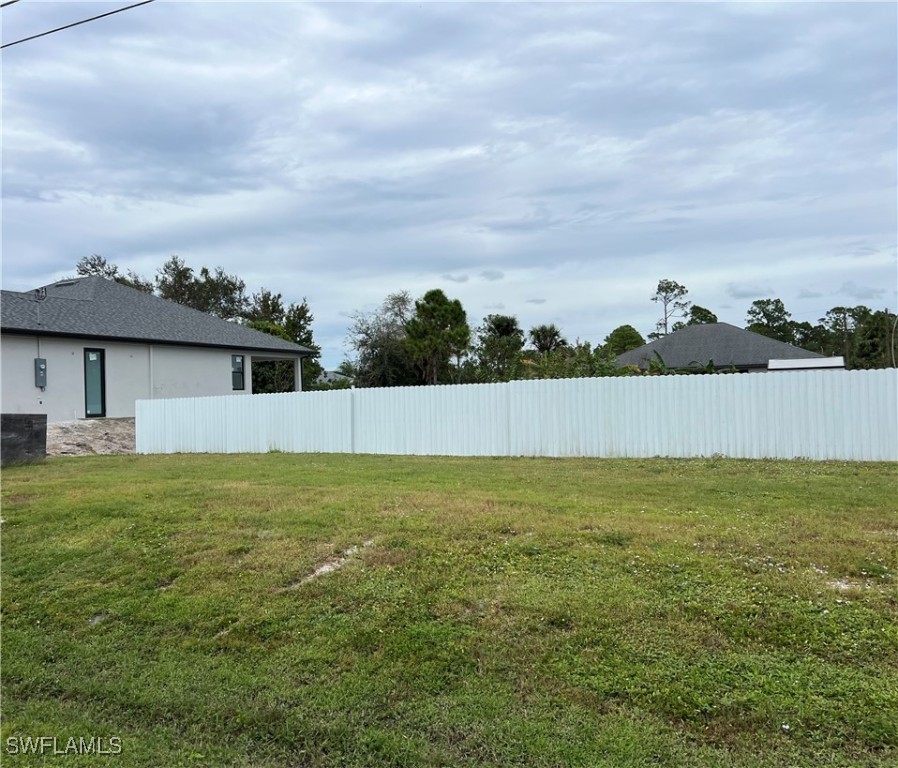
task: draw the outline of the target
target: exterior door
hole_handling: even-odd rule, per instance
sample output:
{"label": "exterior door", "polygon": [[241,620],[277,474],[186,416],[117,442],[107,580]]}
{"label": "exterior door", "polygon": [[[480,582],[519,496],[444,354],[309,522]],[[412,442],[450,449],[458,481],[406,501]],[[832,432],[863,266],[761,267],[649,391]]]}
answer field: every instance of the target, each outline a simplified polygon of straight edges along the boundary
{"label": "exterior door", "polygon": [[85,390],[85,413],[87,417],[102,417],[106,416],[105,397],[105,349],[84,348]]}

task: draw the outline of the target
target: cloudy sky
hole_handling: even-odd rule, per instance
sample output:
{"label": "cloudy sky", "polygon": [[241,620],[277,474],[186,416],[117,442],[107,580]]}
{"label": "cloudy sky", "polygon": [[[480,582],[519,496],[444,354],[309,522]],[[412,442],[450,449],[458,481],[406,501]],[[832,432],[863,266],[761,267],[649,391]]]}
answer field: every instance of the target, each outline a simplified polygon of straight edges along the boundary
{"label": "cloudy sky", "polygon": [[[796,319],[814,322],[834,305],[896,306],[896,70],[895,3],[579,3],[431,3],[159,2],[2,51],[2,275],[4,289],[26,290],[70,274],[80,257],[98,252],[119,265],[150,276],[173,253],[195,268],[220,266],[243,277],[249,289],[271,288],[292,302],[308,296],[328,368],[343,360],[349,315],[376,307],[388,293],[405,289],[417,297],[435,286],[463,302],[473,326],[492,311],[516,315],[523,327],[554,321],[570,339],[600,342],[614,327],[628,322],[647,334],[658,317],[650,296],[661,277],[684,283],[692,300],[740,326],[753,299],[780,297]],[[129,4],[22,1],[1,10],[3,43]]]}

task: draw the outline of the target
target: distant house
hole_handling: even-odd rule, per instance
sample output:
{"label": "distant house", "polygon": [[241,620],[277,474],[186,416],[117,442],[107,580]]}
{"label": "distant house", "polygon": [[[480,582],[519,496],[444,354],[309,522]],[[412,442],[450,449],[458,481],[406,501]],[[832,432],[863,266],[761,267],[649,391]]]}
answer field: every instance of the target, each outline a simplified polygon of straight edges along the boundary
{"label": "distant house", "polygon": [[293,360],[296,390],[301,389],[301,359],[313,353],[308,348],[242,326],[99,277],[64,280],[30,292],[2,291],[0,341],[2,356],[2,413],[46,413],[49,422],[95,417],[133,417],[137,399],[147,399],[252,393],[252,362],[264,360]]}
{"label": "distant house", "polygon": [[633,365],[646,370],[652,361],[662,362],[667,369],[705,368],[711,365],[714,370],[736,370],[742,372],[828,367],[843,367],[842,358],[831,358],[725,323],[690,325],[652,342],[617,356],[619,366]]}
{"label": "distant house", "polygon": [[323,371],[317,378],[318,385],[331,386],[339,385],[348,387],[353,385],[354,381],[352,377],[348,376],[337,371]]}

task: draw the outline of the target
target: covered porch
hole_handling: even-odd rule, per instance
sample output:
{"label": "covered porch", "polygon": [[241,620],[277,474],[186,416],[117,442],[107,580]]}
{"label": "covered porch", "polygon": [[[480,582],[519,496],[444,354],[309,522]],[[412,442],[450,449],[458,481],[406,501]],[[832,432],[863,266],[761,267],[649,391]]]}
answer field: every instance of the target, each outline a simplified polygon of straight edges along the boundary
{"label": "covered porch", "polygon": [[251,352],[246,355],[248,366],[247,378],[249,383],[249,392],[255,394],[299,391],[303,391],[302,372],[302,361],[305,356],[286,353],[267,352]]}

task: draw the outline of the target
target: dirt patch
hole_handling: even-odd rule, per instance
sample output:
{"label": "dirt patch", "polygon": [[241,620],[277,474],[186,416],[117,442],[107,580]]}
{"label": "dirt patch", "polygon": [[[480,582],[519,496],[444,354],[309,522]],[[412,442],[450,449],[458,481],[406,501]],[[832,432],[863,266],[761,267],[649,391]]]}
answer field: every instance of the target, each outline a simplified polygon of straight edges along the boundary
{"label": "dirt patch", "polygon": [[328,559],[316,567],[314,571],[303,578],[283,588],[281,591],[287,591],[296,589],[305,584],[322,576],[333,572],[341,568],[362,549],[370,547],[374,544],[373,540],[366,540],[360,545],[352,545],[339,555]]}
{"label": "dirt patch", "polygon": [[47,456],[105,455],[130,454],[135,452],[135,418],[103,418],[51,423],[47,427]]}

